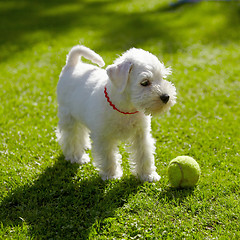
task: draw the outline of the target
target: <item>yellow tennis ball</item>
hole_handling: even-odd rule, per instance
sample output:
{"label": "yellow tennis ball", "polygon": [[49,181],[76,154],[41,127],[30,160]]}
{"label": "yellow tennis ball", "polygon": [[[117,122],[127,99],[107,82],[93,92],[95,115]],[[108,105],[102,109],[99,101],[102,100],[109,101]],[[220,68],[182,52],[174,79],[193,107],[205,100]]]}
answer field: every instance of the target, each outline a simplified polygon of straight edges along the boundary
{"label": "yellow tennis ball", "polygon": [[199,165],[192,157],[186,156],[179,156],[174,159],[170,161],[168,168],[168,175],[170,183],[172,187],[181,188],[183,188],[194,187],[198,181],[200,176],[201,172]]}

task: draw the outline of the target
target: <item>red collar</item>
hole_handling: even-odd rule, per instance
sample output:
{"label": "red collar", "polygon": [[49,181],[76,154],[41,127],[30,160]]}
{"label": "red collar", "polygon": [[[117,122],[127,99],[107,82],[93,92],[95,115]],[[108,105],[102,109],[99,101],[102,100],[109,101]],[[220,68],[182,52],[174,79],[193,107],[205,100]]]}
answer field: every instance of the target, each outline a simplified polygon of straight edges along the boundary
{"label": "red collar", "polygon": [[138,113],[138,111],[132,112],[124,112],[119,110],[111,101],[108,95],[107,91],[107,87],[105,85],[104,91],[105,97],[112,108],[117,111],[123,114],[127,115],[134,114]]}

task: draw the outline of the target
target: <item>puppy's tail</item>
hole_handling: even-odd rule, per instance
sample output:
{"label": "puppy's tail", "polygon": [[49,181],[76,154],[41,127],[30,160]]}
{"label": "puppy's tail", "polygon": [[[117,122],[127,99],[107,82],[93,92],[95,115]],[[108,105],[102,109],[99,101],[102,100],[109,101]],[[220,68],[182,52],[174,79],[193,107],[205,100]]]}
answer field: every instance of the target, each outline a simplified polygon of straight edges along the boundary
{"label": "puppy's tail", "polygon": [[66,65],[70,67],[74,67],[78,62],[79,61],[79,57],[83,56],[84,57],[89,60],[90,60],[94,63],[98,64],[101,67],[103,67],[105,64],[101,56],[100,56],[92,50],[84,46],[77,45],[72,48],[67,57]]}

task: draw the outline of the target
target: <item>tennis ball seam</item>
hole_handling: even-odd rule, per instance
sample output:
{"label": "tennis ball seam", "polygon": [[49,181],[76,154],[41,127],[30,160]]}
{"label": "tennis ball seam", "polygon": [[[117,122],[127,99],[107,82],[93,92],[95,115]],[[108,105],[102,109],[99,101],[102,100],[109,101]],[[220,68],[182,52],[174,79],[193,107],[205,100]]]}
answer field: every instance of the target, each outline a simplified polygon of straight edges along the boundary
{"label": "tennis ball seam", "polygon": [[180,169],[181,173],[181,179],[179,183],[179,185],[180,187],[183,181],[184,177],[183,169],[180,163],[176,162],[172,162],[172,164],[177,164]]}

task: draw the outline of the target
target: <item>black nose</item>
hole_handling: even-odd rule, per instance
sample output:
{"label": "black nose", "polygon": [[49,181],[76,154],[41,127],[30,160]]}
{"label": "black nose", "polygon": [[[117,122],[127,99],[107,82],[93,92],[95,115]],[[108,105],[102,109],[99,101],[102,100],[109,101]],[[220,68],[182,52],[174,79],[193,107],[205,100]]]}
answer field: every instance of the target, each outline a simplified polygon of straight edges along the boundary
{"label": "black nose", "polygon": [[166,104],[169,100],[169,98],[170,98],[168,94],[162,94],[160,97],[160,98],[162,101],[162,102]]}

